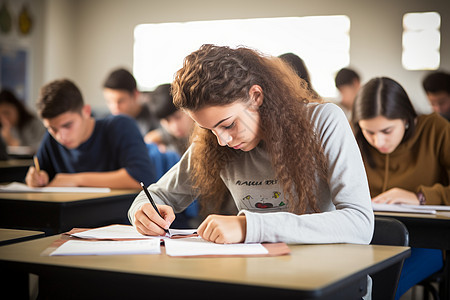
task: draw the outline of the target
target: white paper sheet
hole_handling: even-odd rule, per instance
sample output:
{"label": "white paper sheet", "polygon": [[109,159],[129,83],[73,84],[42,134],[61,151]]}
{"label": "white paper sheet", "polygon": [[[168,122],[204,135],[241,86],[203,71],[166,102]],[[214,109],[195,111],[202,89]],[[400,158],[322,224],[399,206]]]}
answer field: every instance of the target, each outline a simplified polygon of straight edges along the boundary
{"label": "white paper sheet", "polygon": [[407,208],[417,209],[422,210],[428,210],[445,211],[450,211],[450,206],[442,205],[414,205],[404,204],[400,204],[400,206]]}
{"label": "white paper sheet", "polygon": [[[130,225],[112,225],[108,226],[89,230],[83,232],[77,233],[71,235],[79,238],[92,239],[151,239],[156,237],[143,235],[136,231],[134,227]],[[169,235],[164,236],[160,236],[157,238],[165,238],[170,237],[174,235],[189,235],[195,233],[197,229],[169,229]]]}
{"label": "white paper sheet", "polygon": [[430,209],[418,209],[402,205],[394,204],[381,204],[372,202],[372,207],[374,211],[396,212],[413,213],[432,214],[436,214],[436,210]]}
{"label": "white paper sheet", "polygon": [[167,255],[172,256],[188,256],[211,255],[250,255],[267,254],[268,250],[263,245],[259,244],[218,244],[206,241],[199,237],[188,237],[190,238],[172,239],[168,239],[164,240],[166,252]]}
{"label": "white paper sheet", "polygon": [[66,242],[50,254],[50,256],[88,255],[112,255],[135,254],[160,254],[160,240],[153,238],[154,239],[123,241],[94,241],[72,240]]}
{"label": "white paper sheet", "polygon": [[112,225],[110,226],[102,227],[89,230],[82,232],[71,234],[74,236],[79,238],[92,239],[151,239],[155,237],[143,235],[136,231],[134,227],[130,225]]}
{"label": "white paper sheet", "polygon": [[44,193],[42,192],[49,193],[108,193],[112,190],[108,188],[84,187],[37,187],[33,188],[28,186],[25,184],[17,182],[13,182],[6,185],[0,185],[0,192],[9,192],[7,193],[16,192],[23,192]]}

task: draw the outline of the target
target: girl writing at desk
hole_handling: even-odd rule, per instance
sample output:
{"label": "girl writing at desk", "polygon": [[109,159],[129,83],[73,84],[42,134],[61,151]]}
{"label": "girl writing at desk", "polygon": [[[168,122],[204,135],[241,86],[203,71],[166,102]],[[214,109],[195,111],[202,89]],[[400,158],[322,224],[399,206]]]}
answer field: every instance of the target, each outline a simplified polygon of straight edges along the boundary
{"label": "girl writing at desk", "polygon": [[[352,120],[357,140],[361,149],[368,177],[372,200],[377,203],[395,204],[399,203],[416,204],[450,205],[450,188],[449,184],[450,164],[450,123],[436,113],[418,116],[417,115],[405,90],[394,80],[384,77],[371,79],[361,90],[354,103]],[[412,286],[418,283],[440,269],[443,265],[441,249],[423,249],[413,248],[410,257],[405,260],[396,296],[397,299]]]}
{"label": "girl writing at desk", "polygon": [[204,239],[218,243],[260,242],[313,243],[370,243],[373,230],[373,217],[367,180],[361,157],[356,142],[343,112],[336,105],[315,103],[305,83],[279,58],[263,56],[252,50],[245,48],[234,49],[209,45],[205,45],[186,57],[182,68],[176,74],[172,91],[175,105],[186,111],[197,124],[193,144],[174,167],[148,189],[157,204],[163,218],[158,216],[143,192],[138,195],[129,210],[129,219],[140,233],[148,235],[162,235],[174,219],[174,212],[180,212],[199,196],[203,205],[219,206],[230,199],[234,201],[239,211],[238,216],[209,215],[198,228],[199,235]]}

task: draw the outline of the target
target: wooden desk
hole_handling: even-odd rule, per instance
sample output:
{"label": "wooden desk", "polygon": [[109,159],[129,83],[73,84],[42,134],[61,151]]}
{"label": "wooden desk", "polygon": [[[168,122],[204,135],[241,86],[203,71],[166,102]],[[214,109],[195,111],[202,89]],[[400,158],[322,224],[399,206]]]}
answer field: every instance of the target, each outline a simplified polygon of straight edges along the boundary
{"label": "wooden desk", "polygon": [[41,283],[40,290],[47,297],[53,299],[73,298],[80,299],[136,299],[160,297],[174,299],[178,296],[188,300],[190,295],[196,299],[216,297],[230,299],[247,297],[269,299],[296,297],[300,299],[359,299],[366,293],[367,275],[381,270],[406,258],[410,253],[409,247],[401,247],[343,244],[319,245],[290,245],[291,255],[275,257],[231,258],[176,258],[165,255],[132,255],[52,257],[40,255],[59,236],[53,236],[0,248],[0,270],[11,270],[37,274]]}
{"label": "wooden desk", "polygon": [[26,174],[28,170],[29,166],[33,165],[33,160],[27,159],[11,159],[4,161],[0,161],[0,182],[12,182],[16,181],[20,182],[24,182]]}
{"label": "wooden desk", "polygon": [[128,223],[127,216],[127,212],[131,204],[139,190],[113,190],[109,193],[81,193],[77,194],[67,193],[0,193],[0,227],[21,229],[38,230],[46,232],[47,235],[59,233],[67,231],[75,227],[96,227],[118,223]]}
{"label": "wooden desk", "polygon": [[0,246],[14,243],[21,242],[32,239],[40,238],[45,236],[45,233],[40,231],[18,230],[14,229],[10,229],[0,228]]}
{"label": "wooden desk", "polygon": [[375,215],[395,218],[405,224],[409,232],[410,247],[442,249],[445,253],[444,268],[445,279],[440,285],[439,292],[442,299],[450,299],[450,227],[450,212],[440,211],[436,215],[428,214],[401,213],[387,212],[375,212]]}

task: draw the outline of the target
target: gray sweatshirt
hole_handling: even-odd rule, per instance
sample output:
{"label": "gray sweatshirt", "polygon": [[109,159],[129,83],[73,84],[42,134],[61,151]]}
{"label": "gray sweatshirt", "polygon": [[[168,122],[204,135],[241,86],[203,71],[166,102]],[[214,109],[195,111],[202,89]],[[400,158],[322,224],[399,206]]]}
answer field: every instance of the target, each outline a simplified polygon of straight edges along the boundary
{"label": "gray sweatshirt", "polygon": [[[289,203],[284,199],[284,193],[276,178],[268,155],[264,149],[259,146],[250,151],[242,153],[221,171],[221,177],[229,191],[240,213],[246,215],[246,243],[257,242],[283,242],[295,244],[306,243],[349,243],[368,244],[372,238],[374,219],[366,174],[359,150],[348,122],[342,110],[333,104],[309,104],[311,119],[320,138],[329,165],[328,182],[319,181],[318,206],[321,212],[317,213],[308,212],[301,215],[288,212]],[[181,212],[196,198],[189,177],[192,148],[188,149],[179,162],[156,183],[151,185],[148,189],[157,204],[169,205],[177,212]],[[134,216],[137,210],[149,200],[142,191],[134,201],[128,212],[129,219],[134,225]],[[304,170],[314,176],[312,170]]]}

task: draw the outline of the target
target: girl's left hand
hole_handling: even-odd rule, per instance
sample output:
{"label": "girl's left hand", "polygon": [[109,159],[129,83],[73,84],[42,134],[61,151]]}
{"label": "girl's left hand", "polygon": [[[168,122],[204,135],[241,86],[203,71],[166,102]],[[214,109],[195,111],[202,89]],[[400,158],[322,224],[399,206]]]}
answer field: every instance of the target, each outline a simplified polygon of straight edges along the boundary
{"label": "girl's left hand", "polygon": [[206,240],[217,243],[223,244],[236,243],[240,243],[245,240],[246,232],[246,220],[245,216],[233,216],[213,215],[209,215],[200,225],[197,230],[198,235]]}
{"label": "girl's left hand", "polygon": [[419,205],[420,203],[415,193],[399,188],[393,188],[389,190],[373,198],[372,197],[372,201],[376,203],[393,204],[406,204]]}

